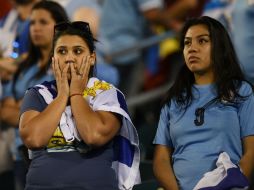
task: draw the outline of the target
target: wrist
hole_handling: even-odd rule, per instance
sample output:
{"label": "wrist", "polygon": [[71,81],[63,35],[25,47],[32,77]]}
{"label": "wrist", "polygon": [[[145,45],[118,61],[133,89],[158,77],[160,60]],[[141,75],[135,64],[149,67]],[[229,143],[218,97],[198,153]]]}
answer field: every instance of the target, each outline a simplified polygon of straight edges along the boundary
{"label": "wrist", "polygon": [[71,93],[69,97],[70,99],[75,96],[79,96],[83,97],[83,93],[72,93],[72,95]]}
{"label": "wrist", "polygon": [[63,102],[67,102],[68,100],[68,95],[64,94],[58,94],[56,98],[61,100]]}

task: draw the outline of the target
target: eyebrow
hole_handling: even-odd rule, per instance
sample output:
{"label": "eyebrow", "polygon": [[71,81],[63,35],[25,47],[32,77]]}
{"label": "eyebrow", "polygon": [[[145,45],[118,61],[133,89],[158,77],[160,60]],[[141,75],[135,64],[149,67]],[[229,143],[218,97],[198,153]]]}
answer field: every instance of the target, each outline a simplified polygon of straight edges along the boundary
{"label": "eyebrow", "polygon": [[[197,36],[194,38],[206,37],[210,37],[210,35],[208,34],[202,34]],[[185,39],[192,39],[192,37],[185,37]]]}
{"label": "eyebrow", "polygon": [[[79,45],[75,45],[70,47],[73,48],[73,47],[76,48],[87,48],[85,46]],[[61,46],[57,46],[57,48],[67,48],[69,46],[65,45],[59,45]]]}

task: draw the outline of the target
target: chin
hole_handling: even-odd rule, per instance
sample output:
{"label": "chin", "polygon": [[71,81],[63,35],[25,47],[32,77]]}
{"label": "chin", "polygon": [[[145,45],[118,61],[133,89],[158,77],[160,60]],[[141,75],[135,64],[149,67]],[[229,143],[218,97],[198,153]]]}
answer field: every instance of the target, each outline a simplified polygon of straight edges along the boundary
{"label": "chin", "polygon": [[191,72],[196,73],[197,72],[198,73],[203,71],[203,69],[199,67],[198,66],[193,64],[193,65],[190,66],[189,69]]}

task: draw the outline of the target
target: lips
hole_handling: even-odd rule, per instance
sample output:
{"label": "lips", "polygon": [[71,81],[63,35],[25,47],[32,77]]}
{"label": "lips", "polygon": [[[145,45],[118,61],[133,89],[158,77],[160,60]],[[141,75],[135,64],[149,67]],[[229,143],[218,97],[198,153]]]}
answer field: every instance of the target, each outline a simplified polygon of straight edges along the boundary
{"label": "lips", "polygon": [[39,40],[43,39],[41,35],[33,35],[32,38],[34,40]]}
{"label": "lips", "polygon": [[193,63],[199,61],[200,59],[198,57],[194,56],[190,56],[188,59],[188,60],[189,63]]}

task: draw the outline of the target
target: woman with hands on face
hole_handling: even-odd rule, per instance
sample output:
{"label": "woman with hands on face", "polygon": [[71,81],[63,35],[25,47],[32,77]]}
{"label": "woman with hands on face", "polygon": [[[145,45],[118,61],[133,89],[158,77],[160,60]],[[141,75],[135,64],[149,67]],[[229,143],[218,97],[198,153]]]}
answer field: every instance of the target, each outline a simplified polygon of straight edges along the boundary
{"label": "woman with hands on face", "polygon": [[[89,27],[89,23],[79,21],[77,22],[66,22],[55,25],[53,42],[52,65],[55,81],[46,81],[29,89],[26,94],[21,109],[21,114],[19,127],[22,138],[26,146],[30,149],[32,161],[28,172],[26,190],[54,189],[84,189],[88,190],[101,189],[106,190],[131,189],[135,184],[139,182],[139,159],[138,136],[129,116],[124,96],[121,92],[112,85],[106,82],[93,77],[96,59],[94,39]],[[121,152],[126,158],[122,157]]]}
{"label": "woman with hands on face", "polygon": [[[73,95],[78,95],[82,94],[87,85],[90,67],[94,64],[94,58],[87,56],[82,57],[79,55],[81,58],[80,63],[76,63],[68,57],[67,58],[62,65],[59,63],[59,59],[62,59],[57,56],[53,57],[52,58],[52,66],[56,80],[56,81],[58,88],[58,93],[60,96],[62,92],[65,96],[66,95],[67,100],[69,99],[70,95],[75,96]],[[58,54],[65,54],[64,50],[60,49]],[[77,53],[75,52],[73,53],[79,54],[83,54],[78,50],[69,50],[71,51],[77,51]],[[64,47],[59,47],[62,48]]]}

